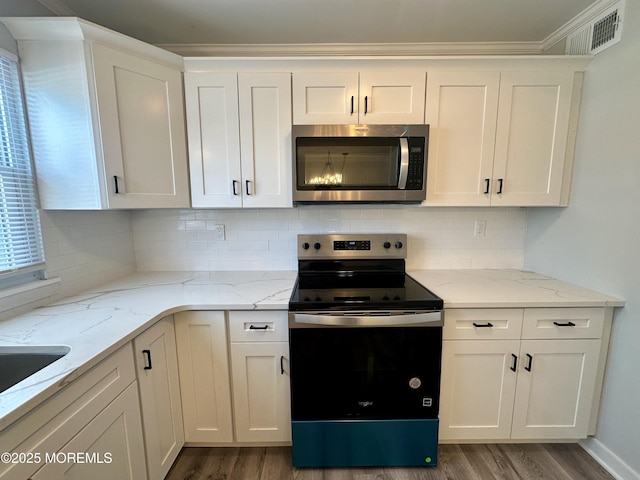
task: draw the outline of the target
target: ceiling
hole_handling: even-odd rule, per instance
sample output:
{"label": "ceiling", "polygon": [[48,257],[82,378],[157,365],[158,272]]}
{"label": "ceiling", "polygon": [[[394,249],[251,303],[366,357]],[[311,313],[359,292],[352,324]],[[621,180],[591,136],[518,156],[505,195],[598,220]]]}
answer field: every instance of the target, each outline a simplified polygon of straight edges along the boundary
{"label": "ceiling", "polygon": [[462,42],[497,43],[542,42],[582,12],[604,0],[106,0],[0,0],[0,16],[65,15],[77,16],[152,44],[226,45],[249,44],[356,44],[458,43]]}

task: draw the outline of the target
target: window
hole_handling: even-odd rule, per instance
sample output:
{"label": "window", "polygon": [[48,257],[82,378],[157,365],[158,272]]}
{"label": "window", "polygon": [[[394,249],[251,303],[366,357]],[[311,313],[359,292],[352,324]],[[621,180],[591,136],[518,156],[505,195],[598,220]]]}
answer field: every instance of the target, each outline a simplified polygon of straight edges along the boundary
{"label": "window", "polygon": [[16,282],[16,278],[32,277],[34,272],[43,271],[44,265],[44,256],[36,194],[29,148],[17,60],[14,56],[0,49],[0,241],[0,285],[5,286]]}

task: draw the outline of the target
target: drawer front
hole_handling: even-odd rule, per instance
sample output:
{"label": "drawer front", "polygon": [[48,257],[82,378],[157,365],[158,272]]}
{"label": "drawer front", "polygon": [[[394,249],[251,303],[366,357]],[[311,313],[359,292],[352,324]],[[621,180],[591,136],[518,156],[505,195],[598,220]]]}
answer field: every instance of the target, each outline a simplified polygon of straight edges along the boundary
{"label": "drawer front", "polygon": [[447,340],[474,339],[519,339],[521,334],[523,314],[523,309],[445,309],[444,320],[443,338]]}
{"label": "drawer front", "polygon": [[522,336],[523,339],[556,339],[601,338],[604,324],[605,308],[525,308]]}
{"label": "drawer front", "polygon": [[267,311],[233,311],[229,312],[229,330],[231,342],[288,342],[288,315],[286,311]]}

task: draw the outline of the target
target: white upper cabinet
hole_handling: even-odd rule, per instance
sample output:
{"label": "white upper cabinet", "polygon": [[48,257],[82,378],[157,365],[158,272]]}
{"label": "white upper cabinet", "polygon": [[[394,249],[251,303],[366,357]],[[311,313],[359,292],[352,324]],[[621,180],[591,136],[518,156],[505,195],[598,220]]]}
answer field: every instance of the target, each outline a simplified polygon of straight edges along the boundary
{"label": "white upper cabinet", "polygon": [[430,140],[427,181],[427,205],[453,205],[550,206],[567,205],[568,199],[572,156],[578,105],[579,88],[574,88],[574,71],[539,71],[489,72],[435,71],[429,73],[427,82],[426,121],[430,126]]}
{"label": "white upper cabinet", "polygon": [[182,57],[75,18],[4,18],[4,22],[18,42],[41,204],[44,209],[168,208],[189,206],[188,182],[182,87]]}
{"label": "white upper cabinet", "polygon": [[393,71],[391,72],[294,72],[293,77],[293,124],[424,124],[425,71]]}
{"label": "white upper cabinet", "polygon": [[187,122],[190,165],[192,206],[197,207],[239,208],[244,207],[258,208],[291,207],[291,79],[289,73],[235,73],[187,72],[185,78]]}

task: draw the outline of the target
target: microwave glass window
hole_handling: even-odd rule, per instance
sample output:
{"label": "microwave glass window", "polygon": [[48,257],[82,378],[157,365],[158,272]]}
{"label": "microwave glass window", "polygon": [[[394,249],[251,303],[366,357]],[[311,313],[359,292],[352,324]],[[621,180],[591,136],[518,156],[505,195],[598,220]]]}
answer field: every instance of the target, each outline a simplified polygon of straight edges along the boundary
{"label": "microwave glass window", "polygon": [[[399,174],[399,147],[397,139],[377,139],[373,143],[371,138],[365,139],[319,138],[298,138],[296,147],[297,169],[297,189],[352,189],[356,188],[377,189],[392,189],[397,187]],[[366,140],[361,143],[353,140]]]}

